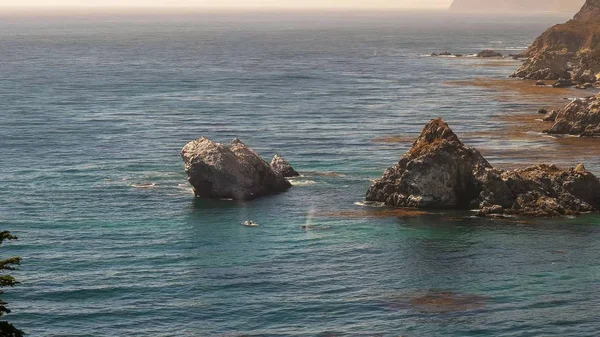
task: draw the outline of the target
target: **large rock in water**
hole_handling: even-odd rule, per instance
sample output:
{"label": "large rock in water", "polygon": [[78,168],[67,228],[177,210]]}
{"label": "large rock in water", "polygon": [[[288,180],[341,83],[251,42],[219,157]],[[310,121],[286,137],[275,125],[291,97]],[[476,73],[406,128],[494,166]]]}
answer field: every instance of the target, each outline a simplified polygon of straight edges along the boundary
{"label": "large rock in water", "polygon": [[265,161],[253,150],[235,138],[230,147],[212,141],[204,137],[189,143],[182,149],[181,154],[185,164],[185,169],[191,184],[194,188],[194,192],[197,197],[219,199],[249,200],[270,194],[284,192],[292,186],[282,175],[272,170],[269,164]]}
{"label": "large rock in water", "polygon": [[596,81],[596,77],[600,72],[600,0],[587,0],[579,12],[571,20],[566,23],[553,26],[536,39],[526,52],[520,55],[528,59],[512,76],[521,78],[541,80],[556,80],[560,78],[570,79],[581,84]]}
{"label": "large rock in water", "polygon": [[291,166],[287,160],[280,156],[281,155],[276,154],[273,158],[270,165],[273,170],[278,173],[287,178],[296,177],[300,176],[300,174]]}
{"label": "large rock in water", "polygon": [[544,131],[549,134],[565,134],[586,137],[600,137],[600,94],[586,99],[578,99],[574,100],[565,107],[561,109],[549,112],[544,119],[546,121],[551,121],[555,123],[551,129]]}
{"label": "large rock in water", "polygon": [[580,165],[575,169],[561,170],[553,165],[539,165],[524,169],[509,171],[494,169],[476,149],[464,145],[444,121],[435,118],[426,126],[412,148],[400,160],[398,164],[388,169],[381,179],[376,180],[367,193],[366,199],[370,201],[381,202],[394,207],[441,208],[463,209],[478,208],[481,215],[492,214],[517,214],[535,216],[547,216],[570,215],[596,211],[600,205],[600,180]]}

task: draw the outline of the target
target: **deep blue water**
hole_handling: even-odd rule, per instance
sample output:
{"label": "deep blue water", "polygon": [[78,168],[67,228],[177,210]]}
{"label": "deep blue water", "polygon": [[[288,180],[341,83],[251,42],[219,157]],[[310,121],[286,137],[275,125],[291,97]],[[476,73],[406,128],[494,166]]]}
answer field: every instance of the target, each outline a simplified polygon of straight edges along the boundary
{"label": "deep blue water", "polygon": [[[492,116],[536,109],[528,100],[501,100],[484,88],[450,85],[446,81],[480,78],[506,78],[516,65],[493,66],[476,59],[431,58],[423,55],[447,50],[468,54],[491,47],[507,54],[522,50],[546,27],[564,18],[481,18],[448,16],[442,13],[276,14],[202,14],[188,15],[56,17],[4,17],[0,25],[0,229],[13,231],[20,239],[1,248],[2,255],[22,255],[23,268],[15,274],[23,283],[5,294],[14,313],[7,317],[32,336],[291,336],[598,336],[600,332],[600,217],[592,215],[577,218],[528,221],[499,221],[470,218],[470,214],[435,214],[411,218],[378,218],[357,214],[367,209],[360,204],[370,183],[410,147],[410,143],[379,143],[374,138],[396,135],[417,135],[427,120],[441,115],[459,133],[503,130],[503,122]],[[278,151],[305,175],[290,192],[249,203],[194,200],[178,153],[186,142],[203,135],[225,143],[237,136],[268,158]],[[427,311],[410,303],[416,296],[442,291],[480,298],[479,306]],[[498,150],[548,146],[548,139],[508,141],[493,137],[470,138],[470,144]],[[600,174],[600,156],[588,152],[587,167]],[[490,158],[493,164],[519,163],[519,159],[501,155]],[[262,224],[260,228],[246,228],[239,224],[249,218]],[[322,229],[306,231],[299,226],[309,223]],[[338,172],[337,176],[322,176],[319,172]],[[548,161],[562,162],[549,154]]]}

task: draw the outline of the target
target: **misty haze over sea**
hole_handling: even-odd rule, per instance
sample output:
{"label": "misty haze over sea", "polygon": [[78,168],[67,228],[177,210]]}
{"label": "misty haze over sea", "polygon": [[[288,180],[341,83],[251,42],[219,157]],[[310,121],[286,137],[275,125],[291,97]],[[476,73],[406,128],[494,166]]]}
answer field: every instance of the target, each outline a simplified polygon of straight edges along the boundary
{"label": "misty haze over sea", "polygon": [[[469,145],[480,148],[493,165],[529,165],[536,159],[522,155],[519,149],[544,149],[549,139],[509,139],[489,135],[500,131],[508,124],[498,116],[537,110],[541,103],[517,94],[501,95],[486,87],[455,84],[479,78],[504,79],[520,64],[507,58],[498,61],[430,57],[430,53],[447,51],[469,55],[491,48],[506,55],[522,51],[547,27],[565,20],[565,16],[485,16],[427,12],[394,11],[390,12],[246,12],[62,15],[44,13],[0,14],[0,178],[0,224],[20,237],[6,251],[24,258],[22,269],[14,274],[23,283],[5,294],[13,310],[10,320],[32,336],[381,336],[595,336],[600,329],[598,287],[600,240],[597,215],[519,224],[434,214],[416,218],[377,218],[364,215],[363,199],[370,182],[401,157],[429,119],[442,116]],[[225,143],[237,136],[266,158],[280,152],[303,174],[288,193],[247,203],[194,200],[179,153],[184,144],[202,135]],[[465,310],[424,311],[414,307],[413,297],[432,291],[452,292],[478,302]],[[585,158],[587,169],[600,174],[600,158]],[[253,230],[239,225],[250,218],[262,224]],[[299,228],[306,223],[325,228],[311,232]],[[559,165],[573,160],[556,157],[551,160]],[[409,140],[398,142],[381,141],[393,136]]]}

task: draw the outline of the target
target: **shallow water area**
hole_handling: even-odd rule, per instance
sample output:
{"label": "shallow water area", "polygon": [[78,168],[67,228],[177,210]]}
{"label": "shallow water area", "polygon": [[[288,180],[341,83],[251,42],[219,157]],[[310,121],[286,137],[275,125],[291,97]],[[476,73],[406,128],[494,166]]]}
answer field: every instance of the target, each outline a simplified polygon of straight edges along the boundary
{"label": "shallow water area", "polygon": [[[9,16],[0,22],[0,67],[4,80],[0,81],[0,225],[20,236],[18,241],[3,245],[3,255],[22,255],[23,268],[15,274],[23,284],[8,290],[5,297],[14,313],[7,318],[32,336],[172,336],[175,330],[178,336],[594,336],[599,330],[600,216],[551,219],[478,219],[470,212],[432,212],[416,215],[363,203],[367,186],[400,158],[430,119],[442,116],[467,144],[481,149],[494,165],[526,165],[535,160],[574,163],[584,161],[588,169],[600,174],[595,140],[553,139],[526,130],[506,131],[524,120],[505,120],[501,117],[532,115],[551,95],[530,94],[529,89],[508,93],[509,83],[489,87],[470,84],[478,78],[505,83],[512,69],[472,58],[439,58],[422,56],[445,50],[469,54],[492,48],[506,54],[523,49],[547,27],[565,18],[538,19],[457,17],[440,13],[214,14],[18,19]],[[302,175],[289,192],[250,202],[194,199],[179,153],[186,142],[202,136],[225,143],[237,136],[267,159],[280,152]],[[420,310],[410,303],[413,298],[417,306],[466,306],[468,310]],[[398,134],[403,142],[379,141]],[[257,229],[240,225],[250,220],[260,224]],[[484,305],[472,308],[467,304],[484,299]]]}

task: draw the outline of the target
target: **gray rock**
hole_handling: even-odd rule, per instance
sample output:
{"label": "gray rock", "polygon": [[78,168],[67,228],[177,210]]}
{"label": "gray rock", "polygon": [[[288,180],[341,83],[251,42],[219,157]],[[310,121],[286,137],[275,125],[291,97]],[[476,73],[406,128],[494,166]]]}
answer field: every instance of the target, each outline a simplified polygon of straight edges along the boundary
{"label": "gray rock", "polygon": [[185,164],[185,170],[188,175],[189,181],[194,188],[195,195],[200,198],[249,200],[271,194],[283,192],[289,189],[291,185],[282,175],[273,171],[268,163],[263,160],[256,152],[237,139],[233,140],[232,146],[226,146],[203,137],[189,143],[182,149],[181,154]]}
{"label": "gray rock", "polygon": [[276,154],[273,158],[270,165],[273,170],[274,171],[278,173],[287,178],[288,177],[297,177],[301,175],[296,171],[293,168],[285,159],[277,154]]}

